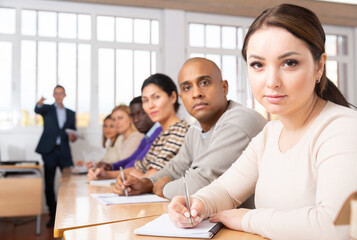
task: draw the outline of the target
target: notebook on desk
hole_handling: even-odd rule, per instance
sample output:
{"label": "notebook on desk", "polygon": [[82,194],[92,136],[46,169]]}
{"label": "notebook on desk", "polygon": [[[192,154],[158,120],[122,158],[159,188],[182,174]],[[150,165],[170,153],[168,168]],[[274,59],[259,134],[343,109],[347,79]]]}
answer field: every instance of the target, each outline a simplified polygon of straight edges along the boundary
{"label": "notebook on desk", "polygon": [[85,166],[72,166],[74,167],[70,167],[70,170],[72,174],[87,174],[88,172],[88,168]]}
{"label": "notebook on desk", "polygon": [[139,235],[161,236],[166,237],[172,237],[195,238],[202,238],[209,239],[213,237],[224,225],[220,223],[210,223],[208,219],[204,220],[198,225],[193,228],[185,229],[174,226],[169,218],[168,214],[163,214],[163,215],[139,228],[137,228],[134,232]]}
{"label": "notebook on desk", "polygon": [[156,196],[158,195],[152,194],[143,194],[131,196],[125,197],[127,196],[119,196],[118,194],[110,193],[104,193],[102,194],[91,194],[91,196],[95,198],[102,203],[108,205],[129,204],[143,203],[164,202],[168,201],[167,199]]}
{"label": "notebook on desk", "polygon": [[89,184],[93,186],[110,186],[116,183],[116,179],[106,179],[102,180],[95,180],[89,181]]}

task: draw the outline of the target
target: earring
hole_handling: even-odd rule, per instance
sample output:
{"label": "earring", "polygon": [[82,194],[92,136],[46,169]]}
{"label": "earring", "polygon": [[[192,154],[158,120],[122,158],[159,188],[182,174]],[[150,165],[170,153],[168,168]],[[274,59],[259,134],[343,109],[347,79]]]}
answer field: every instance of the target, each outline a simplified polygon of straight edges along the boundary
{"label": "earring", "polygon": [[317,84],[320,83],[321,79],[321,75],[316,81]]}

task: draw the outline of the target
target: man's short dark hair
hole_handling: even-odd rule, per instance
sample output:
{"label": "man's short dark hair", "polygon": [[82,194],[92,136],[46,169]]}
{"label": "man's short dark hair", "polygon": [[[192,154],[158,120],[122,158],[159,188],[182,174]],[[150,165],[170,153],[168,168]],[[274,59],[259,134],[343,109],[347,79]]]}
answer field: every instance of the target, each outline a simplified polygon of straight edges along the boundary
{"label": "man's short dark hair", "polygon": [[137,96],[139,97],[134,97],[129,104],[129,106],[132,106],[134,104],[138,104],[136,103],[142,104],[142,101],[141,96]]}
{"label": "man's short dark hair", "polygon": [[57,88],[62,88],[65,93],[65,89],[61,84],[60,86],[59,84],[55,86],[54,90]]}

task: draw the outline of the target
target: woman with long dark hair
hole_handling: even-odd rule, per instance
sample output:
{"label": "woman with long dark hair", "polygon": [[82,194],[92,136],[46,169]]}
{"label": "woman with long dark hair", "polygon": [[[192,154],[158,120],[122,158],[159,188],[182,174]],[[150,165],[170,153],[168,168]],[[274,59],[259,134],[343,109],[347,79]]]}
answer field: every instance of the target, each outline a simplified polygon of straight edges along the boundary
{"label": "woman with long dark hair", "polygon": [[159,122],[163,130],[154,142],[143,160],[138,160],[135,164],[135,168],[127,171],[132,175],[138,177],[146,177],[152,175],[164,167],[177,153],[183,143],[185,135],[188,129],[188,123],[184,120],[180,120],[176,114],[179,108],[177,87],[171,78],[163,74],[159,73],[152,75],[144,81],[141,89],[142,91],[142,95],[143,109],[153,122]]}

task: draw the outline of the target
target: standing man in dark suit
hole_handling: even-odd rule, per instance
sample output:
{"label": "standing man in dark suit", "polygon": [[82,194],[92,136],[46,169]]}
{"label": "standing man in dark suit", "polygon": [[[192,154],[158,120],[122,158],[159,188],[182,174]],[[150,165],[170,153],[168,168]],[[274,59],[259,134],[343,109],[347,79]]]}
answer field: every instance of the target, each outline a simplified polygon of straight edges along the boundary
{"label": "standing man in dark suit", "polygon": [[54,190],[54,180],[57,167],[60,167],[61,172],[66,167],[73,166],[72,158],[69,143],[69,141],[75,142],[77,138],[74,134],[68,135],[64,129],[71,129],[76,130],[75,121],[75,112],[64,107],[63,100],[66,95],[64,87],[57,85],[54,89],[53,96],[55,99],[55,103],[51,105],[44,104],[45,98],[42,97],[37,103],[35,108],[35,112],[43,117],[44,123],[44,129],[36,150],[37,153],[41,154],[44,164],[45,188],[46,201],[49,208],[51,218],[47,223],[47,227],[54,227],[54,222],[56,210],[56,200]]}

